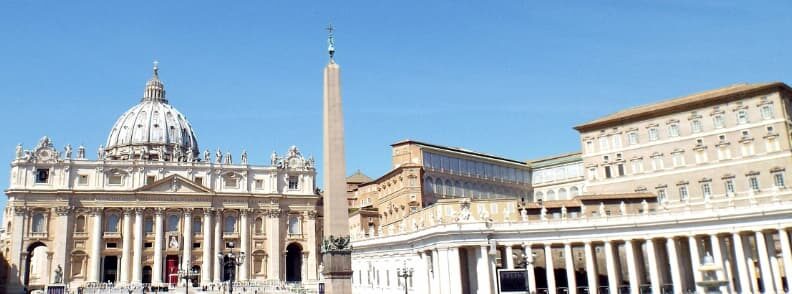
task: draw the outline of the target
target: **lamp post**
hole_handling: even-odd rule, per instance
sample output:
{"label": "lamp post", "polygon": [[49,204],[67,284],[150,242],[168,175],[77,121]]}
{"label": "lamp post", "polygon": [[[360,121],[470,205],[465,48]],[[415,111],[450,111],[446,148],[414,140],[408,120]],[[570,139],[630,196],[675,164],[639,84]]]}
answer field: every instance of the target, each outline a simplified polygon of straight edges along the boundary
{"label": "lamp post", "polygon": [[406,261],[405,261],[402,268],[397,268],[397,276],[404,279],[404,294],[408,294],[408,279],[412,277],[413,273],[413,269],[411,268],[407,268],[406,263]]}
{"label": "lamp post", "polygon": [[191,280],[196,277],[198,276],[198,272],[196,270],[192,269],[183,269],[183,268],[178,270],[178,274],[179,278],[185,280],[185,287],[186,285],[185,293],[189,293],[189,288],[192,281]]}
{"label": "lamp post", "polygon": [[698,269],[702,276],[702,280],[696,284],[704,289],[705,293],[721,293],[720,288],[728,283],[728,281],[718,279],[717,274],[722,268],[715,262],[713,258],[708,251],[702,259],[701,264]]}
{"label": "lamp post", "polygon": [[232,265],[234,268],[234,275],[229,283],[229,293],[233,293],[233,280],[235,280],[237,270],[238,266],[242,265],[246,257],[245,252],[240,252],[239,255],[235,255],[232,251],[225,254],[219,253],[216,255],[220,262],[224,267],[227,265]]}

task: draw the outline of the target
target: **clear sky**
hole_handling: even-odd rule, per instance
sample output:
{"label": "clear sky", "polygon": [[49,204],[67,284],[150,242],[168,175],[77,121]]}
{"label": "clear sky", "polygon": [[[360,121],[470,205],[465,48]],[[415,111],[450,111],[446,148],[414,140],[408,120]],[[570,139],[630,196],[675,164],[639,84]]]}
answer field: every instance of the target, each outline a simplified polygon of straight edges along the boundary
{"label": "clear sky", "polygon": [[[345,105],[348,172],[360,169],[374,178],[390,169],[390,143],[409,138],[443,145],[456,146],[522,160],[579,150],[578,137],[572,126],[624,108],[737,83],[775,81],[792,82],[792,1],[547,1],[388,1],[21,1],[0,1],[0,162],[11,162],[17,142],[30,149],[42,135],[49,135],[60,150],[65,144],[86,145],[92,158],[118,116],[140,100],[153,60],[158,59],[169,100],[192,122],[201,148],[230,150],[236,157],[245,147],[253,163],[266,163],[273,149],[283,154],[290,145],[297,145],[304,154],[314,154],[321,163],[322,67],[327,63],[325,27],[330,20],[336,26],[337,61],[341,65]],[[0,186],[8,187],[8,165],[0,169]]]}

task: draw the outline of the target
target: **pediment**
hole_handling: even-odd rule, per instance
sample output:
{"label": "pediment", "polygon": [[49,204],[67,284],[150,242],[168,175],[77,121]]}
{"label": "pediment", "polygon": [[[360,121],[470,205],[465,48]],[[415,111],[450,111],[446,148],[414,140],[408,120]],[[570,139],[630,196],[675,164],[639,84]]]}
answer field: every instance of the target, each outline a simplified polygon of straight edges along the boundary
{"label": "pediment", "polygon": [[171,193],[209,193],[213,192],[212,190],[196,183],[195,183],[184,177],[179,175],[171,175],[167,177],[144,186],[136,190],[136,192],[148,192]]}

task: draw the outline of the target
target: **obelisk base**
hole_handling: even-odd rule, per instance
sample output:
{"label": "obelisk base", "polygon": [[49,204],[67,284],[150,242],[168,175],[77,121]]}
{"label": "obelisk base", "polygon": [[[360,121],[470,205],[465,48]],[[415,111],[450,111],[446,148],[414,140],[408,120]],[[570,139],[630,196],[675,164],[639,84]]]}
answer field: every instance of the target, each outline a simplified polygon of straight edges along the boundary
{"label": "obelisk base", "polygon": [[351,294],[352,283],[351,279],[353,273],[351,269],[351,251],[343,250],[336,251],[324,252],[322,257],[324,269],[322,273],[324,278],[325,289],[325,293],[330,294]]}

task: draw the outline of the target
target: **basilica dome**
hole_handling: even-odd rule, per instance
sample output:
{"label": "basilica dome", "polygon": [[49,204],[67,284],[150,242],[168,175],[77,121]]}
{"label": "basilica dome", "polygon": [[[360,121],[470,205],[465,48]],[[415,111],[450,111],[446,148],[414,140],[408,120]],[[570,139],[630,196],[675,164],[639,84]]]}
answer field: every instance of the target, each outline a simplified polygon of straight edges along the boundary
{"label": "basilica dome", "polygon": [[186,117],[169,103],[165,96],[164,84],[158,78],[158,67],[155,62],[153,77],[147,83],[143,97],[139,103],[131,108],[119,117],[110,132],[104,152],[106,158],[113,160],[133,160],[190,161],[197,160],[199,151],[196,137],[191,126]]}

